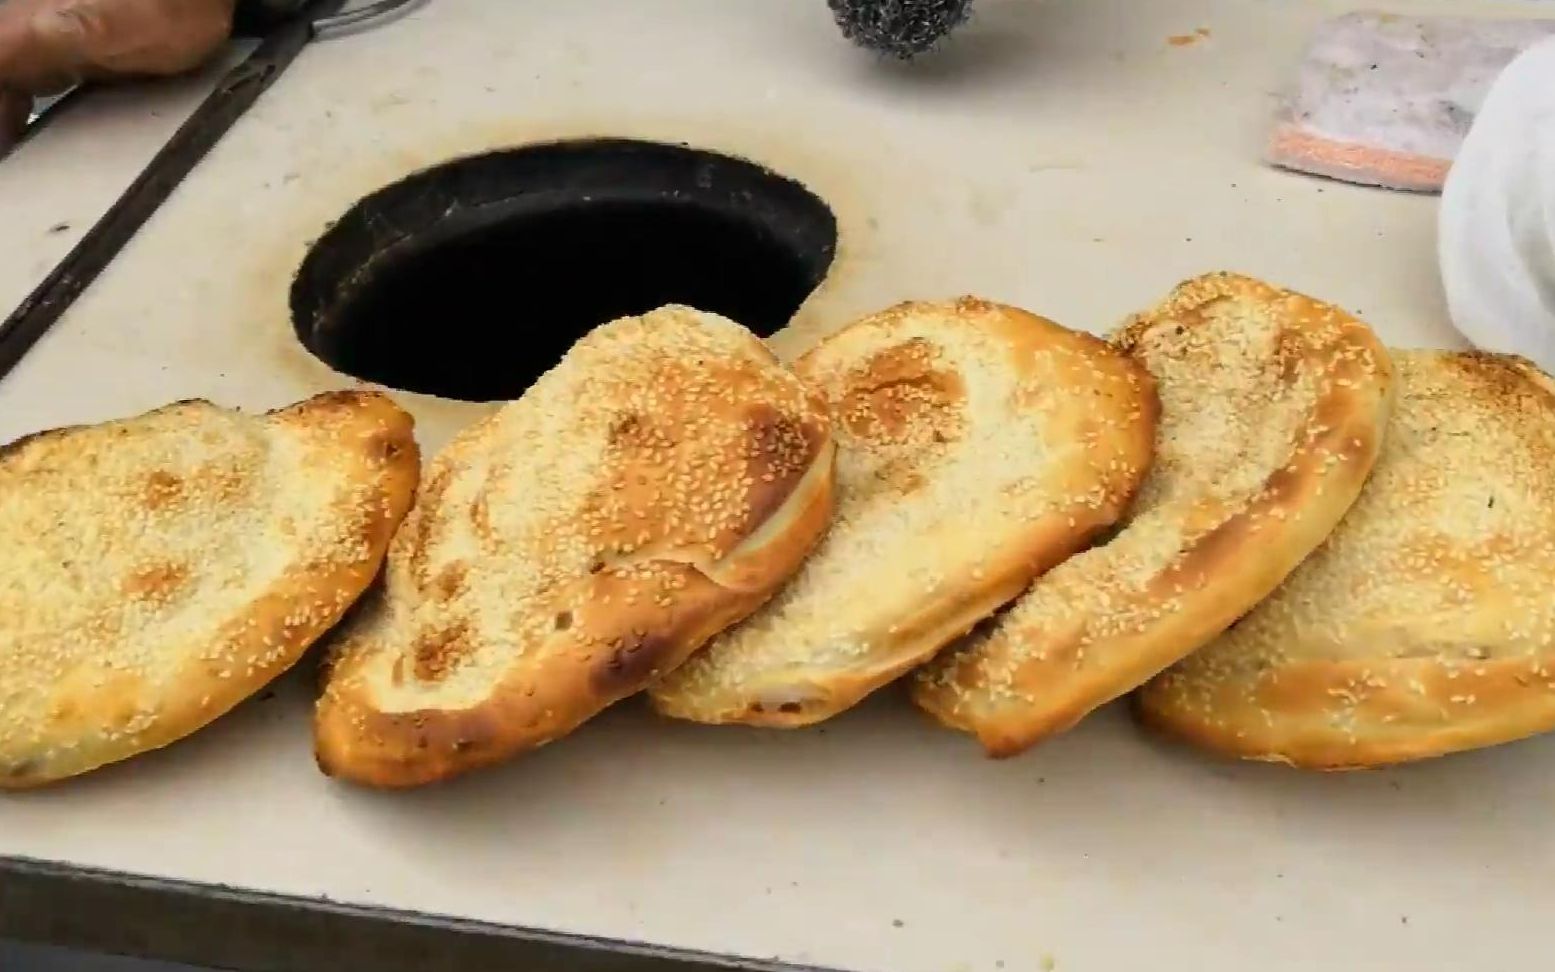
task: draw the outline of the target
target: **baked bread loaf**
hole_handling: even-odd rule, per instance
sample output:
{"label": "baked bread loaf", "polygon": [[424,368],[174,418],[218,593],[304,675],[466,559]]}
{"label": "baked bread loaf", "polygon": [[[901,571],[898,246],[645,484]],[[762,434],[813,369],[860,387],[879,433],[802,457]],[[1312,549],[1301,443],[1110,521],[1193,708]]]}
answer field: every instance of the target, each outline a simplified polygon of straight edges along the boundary
{"label": "baked bread loaf", "polygon": [[346,611],[377,573],[390,537],[411,503],[420,467],[410,417],[380,394],[330,393],[263,417],[247,416],[200,401],[182,402],[127,420],[41,433],[0,449],[0,787],[29,787],[65,778],[171,743],[210,723],[289,668]]}
{"label": "baked bread loaf", "polygon": [[1154,464],[1125,525],[1109,542],[1074,558],[1041,578],[1007,613],[922,671],[914,684],[915,701],[945,725],[976,734],[990,755],[1008,756],[1069,727],[1095,708],[1128,691],[1212,638],[1267,594],[1324,539],[1356,497],[1377,455],[1391,398],[1390,359],[1366,326],[1337,308],[1242,277],[1218,273],[1182,284],[1160,307],[1127,323],[1113,341],[1155,376],[1162,408]]}
{"label": "baked bread loaf", "polygon": [[1555,384],[1524,359],[1479,353],[1398,351],[1399,398],[1380,460],[1359,500],[1329,539],[1270,597],[1219,638],[1139,691],[1135,711],[1151,727],[1219,753],[1322,769],[1369,767],[1501,743],[1555,727]]}
{"label": "baked bread loaf", "polygon": [[801,376],[825,394],[838,423],[838,511],[831,532],[797,577],[748,622],[714,640],[706,650],[649,690],[654,706],[664,714],[695,721],[790,727],[832,717],[925,659],[1024,589],[1032,578],[1075,551],[1121,515],[1150,461],[1156,409],[1153,385],[1145,371],[1101,341],[1013,308],[966,298],[955,303],[906,303],[853,324],[820,344],[796,364]]}
{"label": "baked bread loaf", "polygon": [[710,637],[752,611],[794,572],[826,528],[832,509],[833,441],[825,403],[779,363],[753,334],[728,320],[682,307],[608,323],[584,337],[522,397],[460,434],[430,465],[421,497],[391,546],[383,591],[366,602],[338,646],[316,714],[318,764],[329,774],[371,785],[397,788],[441,780],[549,742],[678,665]]}

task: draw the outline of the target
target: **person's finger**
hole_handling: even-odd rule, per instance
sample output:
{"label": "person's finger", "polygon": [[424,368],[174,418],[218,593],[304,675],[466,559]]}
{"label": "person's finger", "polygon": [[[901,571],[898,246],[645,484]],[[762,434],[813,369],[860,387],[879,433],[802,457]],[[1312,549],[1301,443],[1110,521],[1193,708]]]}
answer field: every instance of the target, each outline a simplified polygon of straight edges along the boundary
{"label": "person's finger", "polygon": [[20,92],[0,87],[0,155],[4,155],[17,141],[25,129],[31,112],[33,98]]}
{"label": "person's finger", "polygon": [[62,49],[71,48],[79,57],[89,76],[172,75],[191,70],[203,62],[222,44],[230,32],[235,0],[71,0],[61,3],[52,16],[34,21],[40,34],[56,32],[59,40],[50,40]]}
{"label": "person's finger", "polygon": [[[85,79],[121,76],[178,74],[198,66],[223,43],[230,31],[234,0],[6,0],[0,7],[0,81],[38,94],[51,93]],[[13,14],[8,8],[22,7]]]}
{"label": "person's finger", "polygon": [[36,27],[37,19],[59,4],[59,0],[0,0],[0,85],[34,94],[53,93],[79,80],[79,59],[68,51],[61,51],[39,36]]}

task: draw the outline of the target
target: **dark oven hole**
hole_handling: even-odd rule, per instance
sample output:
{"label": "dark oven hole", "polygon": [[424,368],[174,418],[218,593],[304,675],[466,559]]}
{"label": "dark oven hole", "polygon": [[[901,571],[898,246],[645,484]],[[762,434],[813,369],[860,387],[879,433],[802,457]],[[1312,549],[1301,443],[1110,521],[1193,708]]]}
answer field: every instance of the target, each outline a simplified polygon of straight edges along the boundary
{"label": "dark oven hole", "polygon": [[804,186],[745,160],[674,145],[610,139],[546,144],[464,158],[417,173],[361,199],[313,245],[297,273],[289,295],[294,324],[302,344],[337,371],[394,388],[477,402],[516,398],[585,332],[605,321],[675,302],[722,314],[766,336],[781,328],[825,277],[836,250],[836,220],[827,206]]}

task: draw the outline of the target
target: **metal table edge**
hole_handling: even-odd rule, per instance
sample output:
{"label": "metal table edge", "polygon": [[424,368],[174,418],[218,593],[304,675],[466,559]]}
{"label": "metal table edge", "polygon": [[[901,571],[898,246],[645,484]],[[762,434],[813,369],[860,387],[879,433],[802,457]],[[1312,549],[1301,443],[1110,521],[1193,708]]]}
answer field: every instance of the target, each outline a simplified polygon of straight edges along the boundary
{"label": "metal table edge", "polygon": [[496,972],[562,970],[569,972],[834,972],[838,970],[527,927],[510,926],[457,917],[266,892],[228,885],[205,884],[0,854],[0,938],[248,972],[336,972],[343,969],[371,969],[375,972]]}

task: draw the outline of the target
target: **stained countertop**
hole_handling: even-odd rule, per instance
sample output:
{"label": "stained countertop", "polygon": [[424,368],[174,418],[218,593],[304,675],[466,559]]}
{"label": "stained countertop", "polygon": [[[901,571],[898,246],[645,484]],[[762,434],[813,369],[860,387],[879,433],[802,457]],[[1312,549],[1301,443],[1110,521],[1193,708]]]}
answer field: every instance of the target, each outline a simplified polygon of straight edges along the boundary
{"label": "stained countertop", "polygon": [[[1393,771],[1330,776],[1220,762],[1145,737],[1116,705],[1020,759],[991,763],[962,737],[935,729],[892,690],[816,730],[782,733],[668,724],[628,701],[558,745],[454,785],[415,793],[367,793],[326,780],[312,764],[305,670],[188,741],[53,789],[0,798],[0,853],[144,875],[863,972],[1237,970],[1514,968],[1545,952],[1540,923],[1555,895],[1548,870],[1555,839],[1542,817],[1555,798],[1555,741],[1541,739]],[[1434,257],[1435,199],[1304,178],[1258,164],[1276,99],[1314,25],[1354,4],[1295,0],[981,0],[976,19],[944,51],[912,67],[878,63],[842,42],[821,0],[436,0],[388,27],[312,45],[208,157],[56,326],[0,384],[0,442],[48,427],[126,415],[192,396],[259,410],[353,383],[301,348],[289,318],[288,285],[310,244],[358,198],[413,171],[453,157],[551,139],[607,135],[683,143],[751,158],[807,185],[837,214],[840,247],[829,276],[773,345],[789,355],[853,317],[899,300],[977,293],[1099,333],[1201,271],[1236,269],[1331,300],[1363,315],[1392,346],[1460,346],[1445,317]],[[124,183],[159,138],[147,105],[192,105],[193,80],[70,112],[0,165],[0,303],[15,304],[63,251],[74,231]],[[493,406],[400,394],[428,450]],[[1398,10],[1527,11],[1528,6],[1402,3]],[[516,277],[508,315],[524,321],[529,282]]]}

